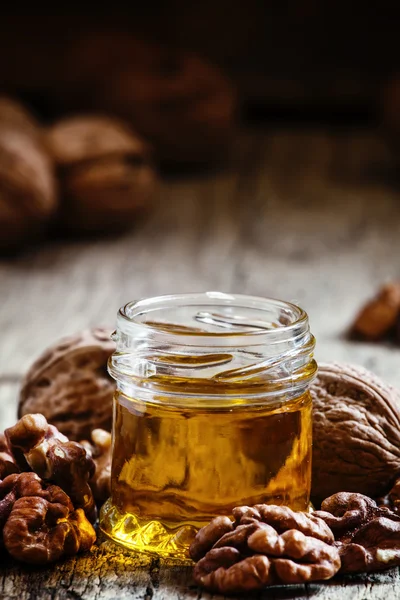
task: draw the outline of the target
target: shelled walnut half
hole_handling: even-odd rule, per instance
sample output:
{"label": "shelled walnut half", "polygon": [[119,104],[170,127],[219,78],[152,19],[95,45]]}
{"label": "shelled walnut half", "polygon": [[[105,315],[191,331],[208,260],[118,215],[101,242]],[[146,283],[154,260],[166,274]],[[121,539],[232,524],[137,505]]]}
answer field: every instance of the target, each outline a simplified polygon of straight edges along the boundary
{"label": "shelled walnut half", "polygon": [[17,464],[22,471],[32,470],[44,480],[57,484],[66,492],[72,501],[75,508],[81,508],[92,523],[96,520],[97,514],[95,503],[89,483],[95,472],[95,464],[91,456],[82,445],[74,441],[70,441],[53,426],[49,424],[42,414],[30,414],[24,416],[12,427],[5,430],[5,435],[11,452]]}
{"label": "shelled walnut half", "polygon": [[90,450],[83,444],[70,440],[49,423],[42,414],[29,414],[24,416],[13,426],[6,429],[4,435],[0,435],[0,547],[6,549],[13,558],[31,564],[47,564],[89,549],[95,541],[96,535],[92,525],[98,519],[93,490],[109,488],[110,434],[101,430],[95,430]]}
{"label": "shelled walnut half", "polygon": [[79,115],[63,119],[54,125],[47,131],[47,145],[59,171],[63,196],[63,201],[60,211],[59,222],[63,228],[77,232],[105,232],[124,229],[131,226],[140,212],[148,208],[156,187],[157,178],[151,159],[150,147],[121,120],[104,116]]}
{"label": "shelled walnut half", "polygon": [[80,443],[85,447],[92,457],[96,467],[95,471],[89,482],[95,500],[98,508],[107,500],[111,493],[111,433],[101,429],[93,429],[91,436],[91,441],[81,441]]}
{"label": "shelled walnut half", "polygon": [[325,521],[335,535],[335,543],[340,553],[342,573],[363,572],[371,572],[383,570],[400,565],[400,515],[386,507],[378,506],[374,500],[361,494],[340,492],[322,501],[321,511],[317,511],[313,514]]}
{"label": "shelled walnut half", "polygon": [[0,433],[0,480],[13,473],[19,473],[19,468],[17,465],[9,447],[9,445],[4,435]]}
{"label": "shelled walnut half", "polygon": [[330,579],[340,568],[339,551],[333,546],[334,536],[323,520],[311,514],[292,511],[289,507],[270,505],[257,505],[253,507],[244,506],[233,509],[234,523],[226,517],[218,517],[198,532],[190,548],[191,556],[198,561],[194,569],[194,578],[197,583],[212,591],[223,593],[240,593],[257,590],[269,585],[295,583]]}
{"label": "shelled walnut half", "polygon": [[68,495],[58,486],[44,483],[35,473],[29,472],[10,475],[0,482],[0,528],[4,545],[12,557],[23,562],[39,565],[44,565],[89,549],[94,544],[96,537],[94,529],[86,518],[82,509],[75,510]]}

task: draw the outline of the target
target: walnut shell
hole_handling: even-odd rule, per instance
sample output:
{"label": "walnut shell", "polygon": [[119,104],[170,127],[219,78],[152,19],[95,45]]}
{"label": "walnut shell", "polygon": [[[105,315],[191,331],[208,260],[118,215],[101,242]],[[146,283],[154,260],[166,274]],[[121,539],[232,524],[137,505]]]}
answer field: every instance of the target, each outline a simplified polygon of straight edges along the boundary
{"label": "walnut shell", "polygon": [[41,130],[34,116],[27,111],[24,107],[12,98],[5,96],[0,96],[0,128],[5,125],[25,131],[26,133],[35,137],[41,137]]}
{"label": "walnut shell", "polygon": [[170,163],[209,163],[224,157],[229,149],[235,128],[237,100],[234,88],[228,77],[215,65],[191,52],[139,39],[127,33],[89,32],[77,42],[67,59],[66,70],[70,82],[69,91],[76,90],[76,99],[67,96],[62,99],[66,105],[73,104],[99,110],[106,110],[127,120],[138,132],[151,141],[158,159]]}
{"label": "walnut shell", "polygon": [[351,333],[353,337],[359,338],[370,341],[374,341],[382,339],[389,335],[396,326],[398,322],[400,313],[400,281],[394,281],[381,287],[375,297],[370,300],[364,305],[354,321],[351,329]]}
{"label": "walnut shell", "polygon": [[132,133],[125,123],[113,118],[94,115],[79,115],[61,120],[48,129],[46,136],[48,147],[57,164],[64,166],[72,166],[83,161],[101,159],[105,157],[129,155],[140,157],[149,153],[149,149],[141,139]]}
{"label": "walnut shell", "polygon": [[47,135],[47,144],[51,154],[59,168],[64,201],[60,211],[60,223],[69,230],[100,232],[129,227],[137,214],[149,205],[156,187],[157,177],[151,161],[150,147],[122,122],[116,119],[99,116],[89,116],[81,115],[62,120],[49,129]]}
{"label": "walnut shell", "polygon": [[318,375],[311,387],[313,402],[313,447],[312,500],[317,506],[325,498],[339,491],[355,492],[374,497],[382,495],[390,488],[400,471],[400,401],[398,392],[383,382],[376,376],[362,367],[345,364],[319,364]]}
{"label": "walnut shell", "polygon": [[112,421],[112,400],[115,387],[113,380],[109,377],[106,369],[107,361],[115,348],[114,342],[110,339],[111,331],[101,328],[83,331],[74,336],[64,338],[48,349],[34,363],[25,377],[21,388],[18,412],[19,418],[30,413],[41,413],[65,435],[74,440],[89,439],[93,429],[98,428],[110,430]]}
{"label": "walnut shell", "polygon": [[57,194],[52,162],[47,153],[41,137],[40,129],[31,116],[18,104],[7,98],[0,98],[0,250],[12,250],[17,248],[25,241],[36,236],[44,227],[57,208]]}

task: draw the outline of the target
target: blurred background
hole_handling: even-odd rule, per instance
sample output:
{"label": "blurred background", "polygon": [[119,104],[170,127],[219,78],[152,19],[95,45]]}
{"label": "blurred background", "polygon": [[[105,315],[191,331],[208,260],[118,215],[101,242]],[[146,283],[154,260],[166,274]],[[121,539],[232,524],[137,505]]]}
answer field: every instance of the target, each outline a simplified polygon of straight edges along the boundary
{"label": "blurred background", "polygon": [[28,15],[2,9],[0,31],[0,422],[5,426],[12,422],[21,378],[38,354],[60,337],[96,324],[113,327],[118,307],[135,298],[157,294],[215,289],[281,298],[301,304],[309,314],[319,360],[344,360],[364,364],[391,382],[400,384],[399,351],[392,345],[348,341],[346,332],[360,305],[384,282],[399,279],[400,211],[398,176],[400,137],[400,87],[398,35],[400,8],[387,1],[374,6],[359,2],[296,0],[280,4],[258,0],[190,3],[172,0],[131,6],[128,12],[116,3],[112,11],[97,7],[93,14]]}
{"label": "blurred background", "polygon": [[[289,110],[316,109],[320,113],[336,111],[374,112],[384,84],[398,69],[398,27],[400,10],[395,3],[384,1],[377,7],[357,0],[350,5],[342,0],[335,1],[293,0],[279,4],[260,0],[220,0],[216,2],[186,3],[181,0],[137,2],[127,10],[117,2],[113,6],[113,11],[97,8],[95,12],[54,16],[18,14],[3,10],[0,27],[1,35],[1,83],[4,90],[15,92],[49,116],[73,109],[75,101],[80,109],[89,106],[104,109],[111,108],[125,116],[127,108],[117,94],[127,97],[129,89],[111,91],[110,86],[122,72],[149,74],[145,69],[158,52],[154,46],[146,51],[146,57],[139,55],[136,40],[141,37],[152,44],[161,43],[171,50],[159,67],[159,75],[179,69],[183,53],[194,52],[222,68],[236,85],[241,103],[263,109]],[[173,55],[173,48],[179,51],[180,57]]]}

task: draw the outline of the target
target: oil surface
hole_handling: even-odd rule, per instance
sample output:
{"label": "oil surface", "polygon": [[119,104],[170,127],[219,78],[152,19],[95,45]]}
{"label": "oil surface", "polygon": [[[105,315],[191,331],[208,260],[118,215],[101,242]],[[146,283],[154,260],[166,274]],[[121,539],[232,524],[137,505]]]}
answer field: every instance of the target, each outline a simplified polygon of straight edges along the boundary
{"label": "oil surface", "polygon": [[288,505],[297,511],[308,509],[311,474],[311,398],[308,392],[292,401],[281,397],[279,404],[249,405],[243,400],[227,398],[212,405],[198,400],[196,406],[186,406],[183,392],[180,406],[171,406],[171,397],[157,396],[157,403],[130,398],[117,391],[114,400],[114,441],[112,475],[112,496],[102,509],[101,528],[109,536],[126,546],[139,551],[152,552],[162,556],[183,559],[187,556],[187,549],[197,530],[217,515],[230,514],[233,507],[244,504],[269,503]]}

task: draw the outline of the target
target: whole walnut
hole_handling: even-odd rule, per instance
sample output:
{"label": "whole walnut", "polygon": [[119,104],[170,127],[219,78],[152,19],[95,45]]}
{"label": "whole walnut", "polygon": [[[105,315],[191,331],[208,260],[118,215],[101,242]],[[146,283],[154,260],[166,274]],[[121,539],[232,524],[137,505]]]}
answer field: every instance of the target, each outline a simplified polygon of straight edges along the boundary
{"label": "whole walnut", "polygon": [[110,336],[112,331],[102,328],[93,328],[62,339],[46,350],[33,364],[23,380],[18,409],[18,417],[31,413],[42,413],[49,422],[54,425],[71,440],[89,439],[94,428],[111,429],[112,415],[112,400],[115,387],[114,382],[107,374],[107,360],[116,347]]}
{"label": "whole walnut", "polygon": [[[142,40],[125,32],[87,31],[76,44],[66,59],[65,74],[68,89],[61,100],[69,107],[72,103],[92,109],[107,110],[125,119],[141,134],[153,144],[157,158],[163,162],[176,163],[209,163],[224,157],[229,149],[235,124],[236,96],[233,86],[226,75],[216,66],[194,53],[153,42]],[[75,90],[76,98],[69,96]]]}
{"label": "whole walnut", "polygon": [[48,154],[42,138],[40,127],[29,113],[20,105],[7,97],[0,97],[0,252],[11,252],[38,235],[46,226],[55,212],[58,204],[57,189],[52,161]]}
{"label": "whole walnut", "polygon": [[339,491],[356,492],[373,497],[381,496],[387,492],[400,472],[400,403],[398,391],[383,382],[376,376],[362,367],[345,364],[319,364],[318,375],[312,385],[313,411],[312,499],[316,506],[325,498]]}
{"label": "whole walnut", "polygon": [[63,200],[58,218],[61,226],[71,231],[86,232],[104,232],[130,227],[138,214],[149,206],[155,190],[157,178],[152,164],[149,146],[123,122],[115,118],[92,115],[81,115],[63,119],[52,126],[47,133],[47,146],[58,168],[61,183]]}

